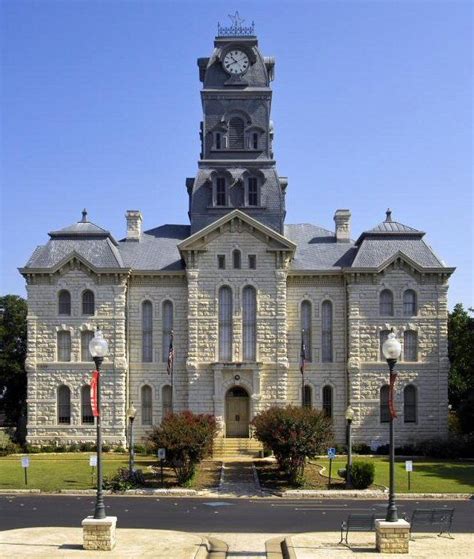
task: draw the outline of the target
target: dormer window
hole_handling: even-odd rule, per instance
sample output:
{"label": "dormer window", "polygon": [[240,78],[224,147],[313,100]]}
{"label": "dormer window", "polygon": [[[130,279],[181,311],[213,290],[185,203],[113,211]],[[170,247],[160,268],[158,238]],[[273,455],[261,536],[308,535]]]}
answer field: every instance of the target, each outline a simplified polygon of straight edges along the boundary
{"label": "dormer window", "polygon": [[240,118],[236,117],[232,117],[229,122],[229,145],[230,149],[244,149],[244,121]]}
{"label": "dormer window", "polygon": [[247,185],[247,206],[258,206],[258,182],[256,177],[249,177]]}
{"label": "dormer window", "polygon": [[215,136],[215,148],[217,149],[221,149],[221,133],[216,133]]}
{"label": "dormer window", "polygon": [[221,132],[214,132],[214,141],[213,146],[215,150],[221,150],[226,148],[227,146],[227,139],[225,133]]}
{"label": "dormer window", "polygon": [[251,145],[253,149],[257,150],[259,146],[258,145],[258,133],[254,132],[251,137]]}
{"label": "dormer window", "polygon": [[217,177],[215,184],[215,206],[227,206],[226,178],[223,177]]}

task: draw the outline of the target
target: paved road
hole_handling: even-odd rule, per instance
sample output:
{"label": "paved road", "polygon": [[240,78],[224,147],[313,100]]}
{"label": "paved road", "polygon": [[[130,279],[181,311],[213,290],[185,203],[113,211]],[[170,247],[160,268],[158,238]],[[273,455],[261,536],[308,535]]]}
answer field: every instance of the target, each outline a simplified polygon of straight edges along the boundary
{"label": "paved road", "polygon": [[[335,500],[237,499],[173,498],[138,497],[118,497],[106,497],[106,509],[108,514],[118,516],[118,527],[160,529],[205,533],[209,532],[260,533],[296,533],[308,531],[336,531],[349,512],[373,510],[383,518],[386,508],[386,501],[346,500]],[[85,516],[94,512],[94,499],[90,497],[21,495],[21,496],[0,496],[0,530],[38,526],[63,526],[78,527]],[[456,507],[453,532],[474,533],[474,500],[466,501],[398,501],[400,512],[410,513],[414,508],[443,507]]]}

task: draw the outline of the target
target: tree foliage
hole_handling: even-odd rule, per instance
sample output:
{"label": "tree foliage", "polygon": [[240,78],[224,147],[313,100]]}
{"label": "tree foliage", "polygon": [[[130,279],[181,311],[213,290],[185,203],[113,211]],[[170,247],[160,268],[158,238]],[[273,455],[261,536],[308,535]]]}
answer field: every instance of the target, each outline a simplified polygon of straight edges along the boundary
{"label": "tree foliage", "polygon": [[24,299],[15,295],[8,295],[0,298],[0,306],[3,310],[3,315],[0,319],[0,413],[5,414],[5,421],[9,425],[18,427],[26,411],[26,376],[25,367],[27,336],[27,305]]}
{"label": "tree foliage", "polygon": [[163,420],[160,426],[154,428],[149,438],[155,449],[166,448],[166,461],[175,471],[179,484],[188,485],[194,476],[197,464],[212,452],[213,440],[216,434],[217,428],[214,415],[194,414],[188,410],[177,414],[168,414]]}
{"label": "tree foliage", "polygon": [[448,326],[448,345],[449,357],[451,365],[449,379],[449,400],[453,407],[458,412],[461,430],[466,433],[472,432],[474,428],[474,318],[469,314],[473,309],[465,310],[462,304],[457,304],[449,315]]}
{"label": "tree foliage", "polygon": [[256,416],[252,422],[255,428],[255,436],[268,448],[272,450],[278,463],[280,469],[287,477],[290,483],[297,485],[302,484],[304,480],[304,470],[306,458],[311,458],[326,451],[333,439],[332,422],[323,412],[316,409],[295,407],[289,405],[285,407],[272,407]]}

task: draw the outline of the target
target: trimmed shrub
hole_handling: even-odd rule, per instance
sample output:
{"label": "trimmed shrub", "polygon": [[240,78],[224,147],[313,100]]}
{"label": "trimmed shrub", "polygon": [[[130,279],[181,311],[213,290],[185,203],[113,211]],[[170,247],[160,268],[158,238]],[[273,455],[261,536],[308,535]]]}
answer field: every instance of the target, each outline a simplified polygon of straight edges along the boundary
{"label": "trimmed shrub", "polygon": [[294,407],[290,405],[285,407],[272,407],[262,412],[253,419],[252,423],[255,428],[255,437],[263,443],[264,447],[272,450],[278,463],[280,469],[291,483],[295,485],[302,485],[304,481],[304,470],[306,458],[314,457],[324,452],[331,445],[333,438],[331,420],[321,411],[309,408]]}
{"label": "trimmed shrub", "polygon": [[372,454],[372,450],[371,450],[370,446],[364,443],[356,443],[352,445],[352,449],[353,453],[361,455],[367,455]]}
{"label": "trimmed shrub", "polygon": [[180,485],[189,485],[194,477],[197,464],[212,452],[212,445],[217,429],[215,417],[211,415],[201,414],[194,414],[189,411],[166,415],[160,426],[154,428],[148,439],[155,453],[160,448],[166,448],[166,461],[173,469]]}
{"label": "trimmed shrub", "polygon": [[352,484],[355,489],[365,489],[372,485],[374,481],[375,473],[375,466],[372,462],[362,461],[354,461],[352,465],[351,472],[351,478]]}

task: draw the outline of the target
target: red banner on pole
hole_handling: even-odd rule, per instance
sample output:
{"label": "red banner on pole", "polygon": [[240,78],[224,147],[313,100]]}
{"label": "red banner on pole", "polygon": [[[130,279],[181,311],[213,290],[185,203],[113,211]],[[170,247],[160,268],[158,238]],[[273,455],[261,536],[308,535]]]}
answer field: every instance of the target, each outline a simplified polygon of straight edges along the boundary
{"label": "red banner on pole", "polygon": [[394,388],[397,375],[396,373],[392,373],[390,374],[389,395],[389,411],[392,419],[398,418],[397,417],[397,413],[395,408],[394,399]]}
{"label": "red banner on pole", "polygon": [[100,416],[100,412],[98,408],[98,401],[97,396],[99,377],[100,373],[97,371],[92,372],[92,378],[90,387],[91,393],[91,405],[94,418]]}

